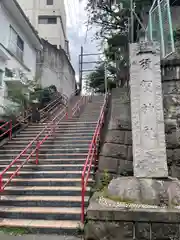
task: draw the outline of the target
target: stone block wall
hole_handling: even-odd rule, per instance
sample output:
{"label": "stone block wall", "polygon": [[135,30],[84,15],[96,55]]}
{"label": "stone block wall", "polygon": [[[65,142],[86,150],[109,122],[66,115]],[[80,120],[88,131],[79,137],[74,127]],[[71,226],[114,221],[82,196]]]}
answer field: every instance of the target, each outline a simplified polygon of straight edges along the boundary
{"label": "stone block wall", "polygon": [[[103,147],[101,150],[99,158],[98,177],[98,181],[104,173],[104,169],[108,171],[111,178],[118,176],[133,176],[133,167],[132,144],[131,121],[129,88],[120,88],[118,89],[113,89],[111,96],[112,99],[111,104],[111,114],[107,133],[105,138]],[[180,66],[180,61],[174,60],[169,60],[162,62],[162,88],[163,92],[164,112],[165,121],[166,141],[166,145],[168,165],[169,176],[180,178]]]}
{"label": "stone block wall", "polygon": [[104,171],[107,170],[112,178],[120,175],[123,176],[133,176],[133,166],[132,159],[133,161],[132,152],[132,143],[131,126],[130,103],[129,92],[128,88],[120,88],[118,89],[113,89],[111,96],[112,97],[111,104],[111,114],[107,133],[105,138],[103,147],[101,150],[99,158],[98,176],[99,180],[103,175]]}
{"label": "stone block wall", "polygon": [[164,102],[165,129],[166,133],[166,144],[167,154],[169,173],[170,176],[180,178],[180,59],[172,59],[170,60],[166,60],[162,61],[162,86]]}

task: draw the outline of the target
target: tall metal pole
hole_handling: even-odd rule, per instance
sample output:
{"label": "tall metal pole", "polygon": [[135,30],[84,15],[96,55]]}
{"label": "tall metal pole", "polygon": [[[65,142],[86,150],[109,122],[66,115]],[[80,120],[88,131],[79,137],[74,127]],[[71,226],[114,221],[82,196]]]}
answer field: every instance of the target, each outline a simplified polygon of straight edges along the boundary
{"label": "tall metal pole", "polygon": [[134,8],[133,4],[133,0],[130,0],[130,4],[131,18],[131,43],[135,42],[134,41],[134,19],[133,6]]}
{"label": "tall metal pole", "polygon": [[107,82],[107,64],[105,61],[105,63],[104,72],[105,70],[104,74],[105,88],[105,93],[109,92],[108,91]]}
{"label": "tall metal pole", "polygon": [[80,93],[82,90],[82,81],[83,73],[82,75],[83,70],[82,67],[83,69],[83,46],[81,46],[80,62],[80,71],[79,78],[79,82],[80,86],[79,84],[80,88]]}

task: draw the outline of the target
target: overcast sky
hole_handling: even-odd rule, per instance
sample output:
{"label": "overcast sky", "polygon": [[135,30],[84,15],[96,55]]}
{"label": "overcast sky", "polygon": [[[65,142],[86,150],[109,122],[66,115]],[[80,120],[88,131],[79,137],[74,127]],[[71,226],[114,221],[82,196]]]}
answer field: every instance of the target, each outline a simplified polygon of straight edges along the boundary
{"label": "overcast sky", "polygon": [[79,74],[78,57],[80,53],[81,44],[82,45],[83,45],[85,54],[86,53],[94,53],[98,52],[97,43],[98,42],[92,41],[93,33],[95,29],[88,31],[87,35],[87,39],[86,37],[87,27],[86,23],[88,20],[87,13],[85,10],[85,8],[87,0],[83,0],[81,4],[80,5],[79,0],[64,0],[66,5],[67,21],[67,31],[68,37],[70,44],[70,50],[71,60],[74,68],[74,70],[75,68],[77,79]]}

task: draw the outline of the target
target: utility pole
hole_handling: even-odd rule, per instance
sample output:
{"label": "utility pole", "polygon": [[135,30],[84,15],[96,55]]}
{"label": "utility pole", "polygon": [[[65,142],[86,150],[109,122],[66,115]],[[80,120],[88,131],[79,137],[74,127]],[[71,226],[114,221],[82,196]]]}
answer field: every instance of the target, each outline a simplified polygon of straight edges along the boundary
{"label": "utility pole", "polygon": [[131,18],[131,25],[130,23],[131,27],[131,43],[135,42],[134,41],[134,17],[133,8],[134,8],[133,4],[133,0],[130,0],[130,4]]}
{"label": "utility pole", "polygon": [[79,71],[79,81],[80,93],[82,90],[82,80],[83,74],[82,76],[83,68],[83,46],[81,46],[81,52],[79,60],[79,66],[80,64]]}
{"label": "utility pole", "polygon": [[105,93],[109,92],[108,91],[107,82],[107,64],[105,61],[104,68],[104,74],[105,88]]}

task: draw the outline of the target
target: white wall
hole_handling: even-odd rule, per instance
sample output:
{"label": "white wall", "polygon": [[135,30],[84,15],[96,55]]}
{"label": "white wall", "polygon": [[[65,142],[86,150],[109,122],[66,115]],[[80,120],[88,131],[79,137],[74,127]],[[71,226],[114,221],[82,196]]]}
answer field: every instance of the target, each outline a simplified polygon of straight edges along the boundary
{"label": "white wall", "polygon": [[[4,97],[5,91],[5,84],[3,80],[2,85],[1,87],[0,85],[0,100],[2,96],[3,97]],[[0,70],[4,71],[5,70],[5,66],[6,64],[4,60],[0,58]],[[2,101],[1,99],[0,101]],[[2,104],[1,102],[0,104]]]}
{"label": "white wall", "polygon": [[[35,28],[36,28],[39,33],[39,35],[43,38],[47,40],[52,44],[57,46],[61,45],[62,48],[65,49],[66,31],[66,14],[65,9],[64,0],[54,0],[54,5],[48,5],[46,4],[46,0],[18,0],[19,3],[22,8]],[[58,20],[57,24],[49,24],[51,25],[45,24],[38,24],[38,16],[40,15],[57,16],[61,16],[62,21],[64,26],[65,36],[64,35],[61,22],[59,17]]]}
{"label": "white wall", "polygon": [[8,49],[8,47],[10,36],[10,25],[12,26],[22,39],[24,42],[24,60],[23,64],[28,68],[30,69],[30,74],[23,65],[15,58],[11,56],[11,60],[8,60],[7,62],[7,66],[10,68],[20,68],[29,75],[31,79],[35,77],[36,69],[36,50],[32,46],[28,39],[23,33],[23,32],[15,21],[2,6],[0,3],[0,42],[4,47]]}
{"label": "white wall", "polygon": [[42,45],[44,45],[44,52],[43,54],[44,60],[42,64],[43,65],[39,65],[40,69],[38,69],[38,71],[40,75],[40,81],[43,87],[46,87],[51,85],[55,85],[60,92],[65,94],[69,97],[75,90],[75,73],[70,62],[69,61],[64,51],[62,50],[58,50],[50,44],[46,42]]}

